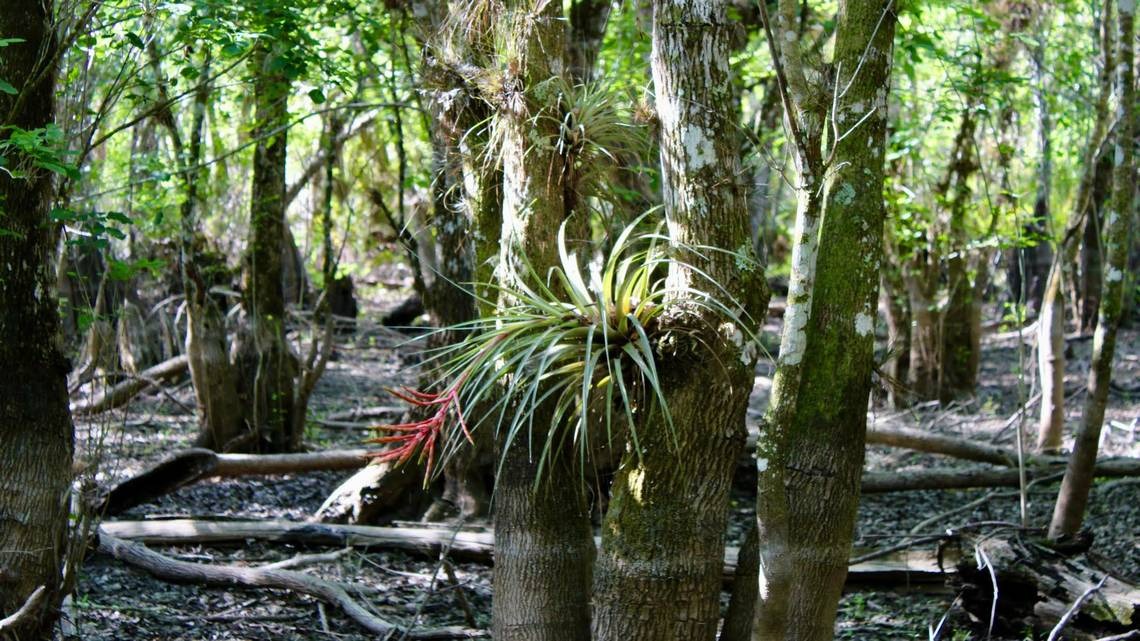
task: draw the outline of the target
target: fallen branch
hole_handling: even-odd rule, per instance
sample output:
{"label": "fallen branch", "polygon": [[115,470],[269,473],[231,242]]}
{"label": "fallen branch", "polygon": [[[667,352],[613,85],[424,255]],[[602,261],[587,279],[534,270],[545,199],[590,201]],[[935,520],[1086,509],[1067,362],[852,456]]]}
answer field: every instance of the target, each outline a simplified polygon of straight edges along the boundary
{"label": "fallen branch", "polygon": [[[1018,469],[926,469],[907,472],[864,472],[862,486],[862,493],[878,493],[913,490],[948,489],[960,489],[986,487],[1019,487]],[[1099,478],[1114,478],[1140,476],[1140,459],[1134,458],[1105,459],[1097,463],[1094,473]],[[1030,467],[1026,472],[1026,478],[1031,480],[1065,471],[1062,463]]]}
{"label": "fallen branch", "polygon": [[1017,466],[1017,457],[1016,452],[992,445],[988,445],[965,439],[908,428],[888,428],[875,426],[867,431],[867,443],[903,448],[930,453],[941,454],[957,458],[1009,467]]}
{"label": "fallen branch", "polygon": [[144,504],[205,478],[299,473],[313,471],[358,469],[366,464],[370,450],[361,449],[289,454],[256,455],[250,454],[219,454],[207,449],[193,448],[176,453],[132,478],[120,483],[106,493],[96,510],[103,515],[112,516],[138,505]]}
{"label": "fallen branch", "polygon": [[98,548],[100,552],[142,569],[159,579],[180,583],[198,583],[208,585],[234,587],[263,587],[288,590],[309,595],[339,607],[354,621],[367,630],[378,635],[386,635],[397,630],[396,626],[372,614],[358,603],[339,585],[292,570],[253,567],[206,565],[172,559],[151,550],[141,544],[130,542],[115,537],[100,529]]}
{"label": "fallen branch", "polygon": [[44,598],[47,592],[46,587],[41,585],[33,591],[17,611],[10,615],[0,620],[0,636],[7,634],[12,631],[26,619],[39,609]]}
{"label": "fallen branch", "polygon": [[317,424],[322,424],[327,421],[330,422],[355,422],[368,419],[397,417],[407,410],[400,406],[373,406],[371,407],[360,407],[345,411],[337,412],[316,420]]}
{"label": "fallen branch", "polygon": [[[149,521],[106,521],[100,525],[99,535],[142,543],[168,545],[198,545],[241,544],[250,539],[297,545],[387,549],[393,549],[435,558],[447,547],[449,557],[471,562],[492,564],[495,538],[491,532],[434,528],[401,528],[332,524],[303,523],[281,520],[247,521],[211,521],[176,519]],[[849,567],[848,581],[859,584],[892,582],[905,579],[913,583],[941,582],[944,577],[934,553],[912,550],[886,560],[858,559]],[[723,579],[730,580],[735,571],[739,548],[726,548]]]}
{"label": "fallen branch", "polygon": [[71,406],[72,415],[81,416],[95,414],[123,406],[140,393],[158,383],[166,382],[183,375],[189,368],[188,356],[180,355],[147,369],[120,382],[101,394]]}

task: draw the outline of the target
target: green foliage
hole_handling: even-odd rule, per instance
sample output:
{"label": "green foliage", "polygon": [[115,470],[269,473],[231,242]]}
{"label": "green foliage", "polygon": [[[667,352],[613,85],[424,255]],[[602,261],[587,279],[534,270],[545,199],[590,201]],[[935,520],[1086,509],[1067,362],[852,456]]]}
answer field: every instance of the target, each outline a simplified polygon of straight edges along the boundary
{"label": "green foliage", "polygon": [[[382,458],[406,460],[416,452],[430,460],[441,431],[445,429],[443,452],[447,458],[461,443],[454,430],[469,430],[461,407],[485,407],[473,429],[490,420],[508,448],[517,438],[536,443],[535,431],[548,430],[539,457],[539,479],[555,447],[573,447],[584,464],[599,434],[610,446],[626,429],[637,455],[641,455],[641,430],[652,427],[647,419],[655,413],[672,436],[673,426],[657,365],[659,344],[674,342],[677,333],[696,334],[695,329],[672,326],[665,320],[675,313],[701,312],[704,316],[731,322],[746,332],[746,341],[756,342],[750,323],[738,318],[739,305],[708,275],[679,258],[685,253],[698,255],[713,248],[679,246],[661,232],[661,224],[646,230],[648,218],[645,214],[623,229],[605,256],[583,267],[580,256],[567,249],[564,225],[558,236],[560,262],[543,277],[523,255],[518,262],[516,282],[486,284],[502,301],[495,315],[445,330],[466,332],[467,338],[434,354],[431,360],[441,365],[443,381],[453,381],[444,393],[432,394],[407,390],[396,395],[416,405],[438,407],[436,415],[418,423],[389,426],[396,434],[377,441],[403,444]],[[670,286],[666,277],[671,267],[690,270],[707,289]],[[445,419],[452,413],[456,419],[449,429]]]}
{"label": "green foliage", "polygon": [[54,123],[41,128],[27,130],[14,126],[0,126],[0,170],[17,180],[28,178],[35,169],[45,170],[72,179],[78,179],[79,170],[67,160],[74,153],[67,150],[64,132]]}

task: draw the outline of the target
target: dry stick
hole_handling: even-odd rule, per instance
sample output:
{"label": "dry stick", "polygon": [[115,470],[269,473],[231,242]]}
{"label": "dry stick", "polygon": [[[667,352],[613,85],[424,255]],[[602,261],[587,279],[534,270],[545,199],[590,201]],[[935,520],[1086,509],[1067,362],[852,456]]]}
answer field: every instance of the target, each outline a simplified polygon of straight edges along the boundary
{"label": "dry stick", "polygon": [[128,542],[100,531],[98,551],[145,570],[156,578],[173,582],[242,587],[265,587],[288,590],[309,595],[338,606],[352,619],[362,627],[376,635],[388,635],[397,630],[396,626],[375,616],[350,597],[348,593],[339,585],[295,571],[249,567],[203,565],[172,559],[151,550],[141,544]]}
{"label": "dry stick", "polygon": [[1058,641],[1061,633],[1065,627],[1077,613],[1084,602],[1103,587],[1108,578],[1107,573],[1096,585],[1089,588],[1083,592],[1068,610],[1064,614],[1050,633],[1047,641]]}
{"label": "dry stick", "polygon": [[352,551],[352,547],[347,547],[333,552],[314,554],[298,554],[288,559],[283,560],[258,566],[261,569],[294,569],[322,563],[337,561],[348,553]]}
{"label": "dry stick", "polygon": [[[264,587],[289,590],[309,595],[341,608],[348,617],[367,630],[386,639],[401,629],[374,615],[353,599],[344,588],[337,584],[296,571],[258,567],[225,566],[198,564],[172,559],[149,549],[144,545],[119,539],[100,531],[98,551],[140,568],[162,580],[234,587]],[[406,632],[407,639],[447,639],[480,638],[487,635],[484,631],[450,627]]]}
{"label": "dry stick", "polygon": [[73,405],[71,409],[72,413],[78,415],[89,415],[116,408],[125,404],[149,386],[155,385],[161,389],[161,385],[156,385],[157,382],[173,378],[181,375],[189,368],[189,361],[187,356],[181,355],[147,369],[137,375],[129,375],[130,379],[119,383],[106,392],[93,399]]}
{"label": "dry stick", "polygon": [[467,599],[462,586],[457,579],[452,564],[445,559],[442,564],[449,582],[455,590],[456,597],[463,612],[465,617],[465,621],[468,626],[473,628],[477,626],[477,622],[473,611]]}
{"label": "dry stick", "polygon": [[937,534],[908,540],[892,546],[872,551],[850,559],[847,565],[853,565],[865,562],[886,556],[898,551],[906,550],[914,546],[946,539],[951,535],[941,534]]}
{"label": "dry stick", "polygon": [[46,587],[41,585],[34,590],[21,607],[14,613],[0,620],[0,635],[6,634],[12,630],[25,619],[31,616],[33,612],[40,608],[40,604],[47,592]]}

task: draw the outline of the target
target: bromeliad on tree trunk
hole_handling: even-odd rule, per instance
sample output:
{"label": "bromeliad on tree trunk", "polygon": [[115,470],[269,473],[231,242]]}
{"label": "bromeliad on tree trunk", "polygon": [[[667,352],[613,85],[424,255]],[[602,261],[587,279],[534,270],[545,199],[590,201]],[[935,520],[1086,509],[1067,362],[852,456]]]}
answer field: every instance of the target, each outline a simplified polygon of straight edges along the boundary
{"label": "bromeliad on tree trunk", "polygon": [[[544,280],[523,256],[523,277],[517,285],[486,284],[514,302],[491,316],[440,330],[467,333],[465,341],[436,350],[431,359],[452,383],[438,393],[409,389],[388,391],[414,407],[435,410],[422,420],[376,427],[387,434],[369,442],[400,445],[377,456],[377,460],[405,463],[418,453],[430,478],[437,455],[450,456],[463,440],[455,437],[457,428],[470,443],[472,430],[489,423],[511,443],[534,429],[532,416],[538,405],[552,399],[555,412],[540,459],[541,472],[553,447],[568,440],[576,447],[579,460],[587,461],[596,435],[591,431],[591,420],[602,426],[607,445],[616,438],[614,412],[620,414],[639,455],[638,416],[657,406],[670,433],[674,427],[657,368],[661,343],[675,341],[677,332],[694,333],[699,329],[666,329],[660,319],[683,309],[697,309],[744,329],[740,339],[756,353],[759,343],[750,328],[755,325],[740,306],[712,276],[675,256],[703,257],[725,251],[710,247],[687,247],[662,234],[662,225],[649,226],[647,213],[625,228],[614,242],[603,265],[595,262],[583,270],[579,257],[567,248],[564,225],[558,236],[560,262]],[[680,265],[692,270],[705,287],[670,285],[666,277],[670,265]],[[491,399],[495,402],[469,425],[463,411]],[[499,389],[506,378],[513,382],[508,390]],[[732,261],[748,261],[748,257],[731,255]]]}

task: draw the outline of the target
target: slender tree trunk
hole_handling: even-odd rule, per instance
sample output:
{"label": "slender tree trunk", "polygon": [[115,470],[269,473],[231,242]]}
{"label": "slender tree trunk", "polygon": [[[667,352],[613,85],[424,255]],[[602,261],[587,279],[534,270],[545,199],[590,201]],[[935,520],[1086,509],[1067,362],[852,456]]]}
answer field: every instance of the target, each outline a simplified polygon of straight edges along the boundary
{"label": "slender tree trunk", "polygon": [[1047,96],[1045,59],[1046,39],[1043,35],[1030,52],[1030,60],[1033,71],[1033,96],[1037,119],[1036,131],[1040,156],[1037,163],[1033,218],[1023,225],[1022,234],[1032,245],[1010,252],[1014,258],[1008,267],[1007,276],[1013,300],[1027,306],[1027,317],[1037,317],[1044,311],[1040,308],[1049,276],[1049,266],[1052,261],[1052,252],[1048,242],[1047,227],[1050,215],[1050,200],[1053,161],[1052,146],[1052,119]]}
{"label": "slender tree trunk", "polygon": [[920,260],[914,260],[903,277],[912,319],[908,360],[909,366],[906,379],[908,390],[915,400],[931,400],[937,397],[940,355],[939,327],[935,296],[937,277],[930,273],[938,271]]}
{"label": "slender tree trunk", "polygon": [[1117,329],[1121,314],[1133,216],[1133,196],[1136,173],[1133,136],[1135,123],[1134,32],[1135,0],[1121,0],[1118,4],[1118,32],[1117,81],[1118,93],[1117,115],[1118,129],[1115,146],[1114,192],[1111,204],[1106,213],[1104,226],[1105,278],[1088,380],[1088,392],[1081,423],[1058,497],[1049,532],[1050,539],[1056,539],[1075,535],[1081,527],[1093,478],[1093,474],[1111,379]]}
{"label": "slender tree trunk", "polygon": [[1104,275],[1103,270],[1104,248],[1102,243],[1103,211],[1112,186],[1113,158],[1107,153],[1103,153],[1097,160],[1094,179],[1088,212],[1085,217],[1080,252],[1080,273],[1079,326],[1081,331],[1090,333],[1094,331],[1097,323]]}
{"label": "slender tree trunk", "polygon": [[280,68],[281,47],[263,44],[256,59],[257,77],[254,88],[256,109],[253,136],[257,141],[254,152],[251,196],[250,239],[246,260],[246,288],[243,294],[243,303],[248,316],[238,353],[247,400],[248,422],[260,439],[260,449],[270,452],[287,452],[299,449],[303,435],[293,417],[295,408],[293,399],[297,362],[285,337],[285,303],[282,279],[282,255],[286,229],[284,198],[286,187],[286,164],[289,82]]}
{"label": "slender tree trunk", "polygon": [[[537,453],[542,451],[545,443],[537,436],[530,444],[519,438],[504,449],[496,485],[494,522],[497,551],[493,583],[492,635],[498,641],[589,641],[589,597],[594,546],[584,492],[569,452],[554,453],[540,480]],[[520,261],[524,254],[540,274],[558,262],[556,232],[568,213],[558,173],[550,168],[562,166],[553,143],[558,134],[558,118],[538,117],[540,112],[556,109],[554,97],[543,91],[544,83],[564,70],[565,32],[561,3],[547,3],[534,7],[523,0],[510,0],[501,19],[510,27],[503,86],[508,88],[498,126],[502,128],[503,188],[502,229],[498,271],[501,281],[509,287],[522,277]],[[535,433],[545,435],[553,428],[550,407],[539,406],[534,417]],[[577,230],[584,231],[584,217],[579,216]]]}
{"label": "slender tree trunk", "polygon": [[885,265],[881,288],[881,306],[885,311],[888,332],[887,347],[887,359],[884,365],[884,372],[888,378],[885,382],[887,401],[891,407],[898,408],[906,406],[908,397],[903,388],[908,376],[912,325],[908,299],[904,291],[901,276]]}
{"label": "slender tree trunk", "polygon": [[963,114],[946,180],[939,188],[950,209],[950,241],[953,250],[947,262],[948,302],[942,316],[942,326],[940,334],[941,372],[938,397],[945,403],[959,397],[972,395],[976,386],[980,347],[980,337],[975,331],[974,316],[978,310],[974,300],[974,285],[969,276],[967,214],[972,194],[969,182],[978,168],[974,138],[976,122],[972,104]]}
{"label": "slender tree trunk", "polygon": [[[55,235],[49,221],[53,192],[53,175],[17,153],[10,153],[0,176],[0,306],[0,367],[6,379],[0,386],[0,526],[0,618],[16,613],[40,586],[46,595],[34,602],[29,615],[8,632],[16,640],[48,638],[57,615],[67,542],[70,491],[72,478],[73,435],[66,382],[69,366],[59,334],[59,309],[53,292]],[[0,138],[7,138],[9,126],[33,131],[53,123],[55,82],[53,25],[45,3],[34,0],[13,0],[0,11],[0,37],[13,38],[0,56],[0,77],[20,91],[15,96],[0,92]],[[24,166],[25,176],[13,176],[8,170]]]}
{"label": "slender tree trunk", "polygon": [[1062,430],[1064,423],[1064,311],[1063,300],[1058,291],[1061,279],[1050,277],[1039,317],[1038,346],[1038,362],[1041,379],[1042,410],[1040,416],[1036,447],[1038,452],[1058,452],[1062,446]]}
{"label": "slender tree trunk", "polygon": [[887,111],[895,18],[889,0],[870,2],[841,2],[837,19],[835,56],[841,97],[834,116],[841,136],[834,150],[834,166],[827,172],[814,287],[793,412],[775,417],[788,419],[785,481],[788,523],[787,547],[796,579],[791,585],[786,638],[808,641],[832,639],[838,601],[846,575],[862,472],[867,405],[870,388],[884,221],[883,190]]}
{"label": "slender tree trunk", "polygon": [[[713,641],[718,627],[720,582],[729,492],[735,462],[743,447],[744,419],[757,350],[745,336],[755,331],[695,309],[665,322],[678,324],[678,347],[658,356],[657,370],[673,422],[670,430],[657,408],[642,416],[641,452],[631,443],[614,478],[595,581],[594,635],[597,641]],[[731,28],[724,1],[658,0],[654,5],[651,63],[660,129],[661,161],[665,217],[675,243],[727,249],[701,257],[685,255],[740,303],[748,324],[760,317],[767,304],[762,268],[755,264],[750,237],[745,186],[741,183],[736,110],[729,63]],[[677,262],[670,267],[667,282],[681,292],[687,287],[707,290],[710,286],[689,267]]]}
{"label": "slender tree trunk", "polygon": [[1043,384],[1037,439],[1038,448],[1044,451],[1056,449],[1061,446],[1065,415],[1063,389],[1064,369],[1063,337],[1065,330],[1064,297],[1062,289],[1065,270],[1076,262],[1078,245],[1076,237],[1089,210],[1095,178],[1095,169],[1100,148],[1104,143],[1109,124],[1109,98],[1111,94],[1113,58],[1110,20],[1112,5],[1111,0],[1105,4],[1105,24],[1102,42],[1104,61],[1093,125],[1082,160],[1082,172],[1073,208],[1070,212],[1065,232],[1060,241],[1051,266],[1041,305],[1042,317],[1038,325],[1039,377]]}

